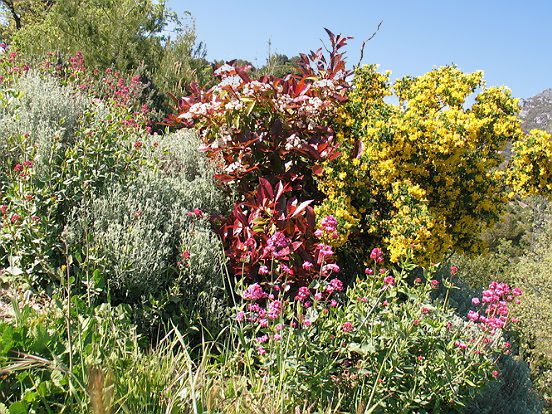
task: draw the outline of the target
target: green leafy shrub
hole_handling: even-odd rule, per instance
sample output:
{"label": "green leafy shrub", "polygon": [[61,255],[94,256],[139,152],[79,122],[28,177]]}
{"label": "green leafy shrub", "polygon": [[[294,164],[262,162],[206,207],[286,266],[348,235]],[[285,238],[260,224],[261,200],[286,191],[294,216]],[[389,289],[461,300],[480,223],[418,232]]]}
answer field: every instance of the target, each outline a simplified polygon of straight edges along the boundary
{"label": "green leafy shrub", "polygon": [[22,160],[34,159],[35,165],[43,179],[47,179],[48,165],[57,161],[67,147],[75,141],[75,133],[82,116],[88,105],[88,100],[83,96],[77,94],[70,88],[62,86],[54,78],[42,76],[38,73],[33,71],[20,78],[13,84],[0,84],[3,93],[10,93],[13,99],[0,106],[0,133],[3,138],[0,144],[0,152],[4,155],[0,161],[3,171],[9,171]]}
{"label": "green leafy shrub", "polygon": [[552,412],[552,221],[549,221],[535,245],[527,255],[523,256],[517,265],[511,271],[509,278],[525,285],[525,298],[517,312],[520,322],[515,331],[517,341],[520,347],[520,354],[528,363],[531,369],[536,387],[542,394],[547,402],[548,412]]}
{"label": "green leafy shrub", "polygon": [[547,201],[539,197],[534,197],[524,200],[517,200],[508,204],[504,213],[496,224],[483,232],[481,237],[487,248],[477,254],[454,254],[450,261],[458,267],[458,277],[472,288],[480,288],[487,285],[493,280],[498,279],[508,281],[507,276],[518,262],[530,249],[531,245],[542,230],[543,225],[546,220]]}
{"label": "green leafy shrub", "polygon": [[144,350],[142,338],[136,333],[136,326],[131,323],[130,307],[122,305],[115,307],[105,304],[90,310],[78,297],[73,300],[69,330],[64,314],[68,309],[53,303],[47,313],[38,313],[26,306],[19,314],[15,326],[0,321],[0,371],[2,378],[0,385],[0,412],[47,412],[71,413],[91,411],[95,414],[109,412],[186,413],[189,406],[183,392],[193,384],[194,378],[188,378],[193,366],[186,343],[176,332],[149,351]]}

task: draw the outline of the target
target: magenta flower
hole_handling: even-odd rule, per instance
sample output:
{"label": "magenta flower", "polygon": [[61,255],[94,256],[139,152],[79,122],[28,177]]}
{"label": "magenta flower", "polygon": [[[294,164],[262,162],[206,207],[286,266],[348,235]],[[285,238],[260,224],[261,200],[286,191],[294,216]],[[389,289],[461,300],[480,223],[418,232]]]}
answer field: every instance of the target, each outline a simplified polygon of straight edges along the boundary
{"label": "magenta flower", "polygon": [[473,321],[477,321],[479,318],[479,313],[475,312],[470,310],[467,315],[468,318]]}
{"label": "magenta flower", "polygon": [[323,267],[322,272],[325,275],[329,275],[330,272],[338,273],[340,271],[340,267],[336,264],[330,263],[332,264],[328,264]]}
{"label": "magenta flower", "polygon": [[480,299],[476,297],[473,297],[471,301],[473,305],[479,305],[480,303]]}
{"label": "magenta flower", "polygon": [[259,268],[258,273],[262,275],[265,275],[269,273],[269,271],[267,267],[268,266],[262,265]]}
{"label": "magenta flower", "polygon": [[236,321],[240,322],[244,320],[245,316],[245,312],[241,311],[239,311],[238,313],[237,311],[236,317]]}
{"label": "magenta flower", "polygon": [[264,334],[266,335],[264,335],[260,337],[255,338],[255,341],[260,344],[263,343],[267,342],[269,338],[268,339],[268,335]]}
{"label": "magenta flower", "polygon": [[365,268],[364,273],[367,275],[371,275],[373,274],[373,270],[370,268]]}
{"label": "magenta flower", "polygon": [[257,351],[259,355],[263,355],[266,354],[266,350],[261,346],[258,346],[257,349]]}
{"label": "magenta flower", "polygon": [[310,292],[308,288],[306,287],[300,287],[298,293],[295,297],[295,300],[301,302],[305,300],[310,296]]}
{"label": "magenta flower", "polygon": [[262,299],[267,297],[267,294],[266,294],[258,283],[257,283],[250,285],[244,293],[243,292],[242,298],[245,300],[257,300]]}
{"label": "magenta flower", "polygon": [[383,251],[379,248],[374,248],[371,253],[370,256],[370,258],[375,260],[375,261],[379,263],[383,261]]}
{"label": "magenta flower", "polygon": [[353,328],[353,325],[349,322],[345,322],[344,324],[343,322],[342,328],[343,332],[352,332]]}
{"label": "magenta flower", "polygon": [[333,290],[338,291],[342,291],[343,289],[343,285],[342,281],[336,278],[335,278],[330,281],[329,286],[331,286]]}
{"label": "magenta flower", "polygon": [[309,270],[313,268],[313,264],[309,261],[305,261],[302,266],[304,270]]}
{"label": "magenta flower", "polygon": [[334,216],[329,215],[327,216],[326,216],[322,219],[321,224],[323,230],[329,233],[335,232],[337,228],[337,221]]}
{"label": "magenta flower", "polygon": [[395,280],[393,276],[387,275],[383,280],[386,285],[393,286],[395,284]]}
{"label": "magenta flower", "polygon": [[458,340],[456,341],[455,341],[454,345],[460,348],[461,349],[465,350],[467,347],[467,345],[463,342]]}

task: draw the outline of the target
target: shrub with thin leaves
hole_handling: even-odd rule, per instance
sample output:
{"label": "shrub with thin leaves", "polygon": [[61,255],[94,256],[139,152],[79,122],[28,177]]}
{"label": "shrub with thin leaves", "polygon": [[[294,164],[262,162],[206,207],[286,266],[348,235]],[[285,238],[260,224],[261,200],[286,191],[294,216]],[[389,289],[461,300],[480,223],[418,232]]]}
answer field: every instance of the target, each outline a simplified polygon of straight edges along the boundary
{"label": "shrub with thin leaves", "polygon": [[3,155],[0,161],[3,168],[9,170],[23,158],[28,159],[33,156],[37,168],[43,177],[47,174],[48,166],[61,156],[66,146],[74,142],[76,129],[88,103],[88,99],[75,93],[71,88],[60,85],[56,79],[46,76],[42,76],[38,73],[33,71],[22,77],[12,85],[0,84],[0,88],[11,95],[11,99],[0,105],[0,134],[3,138],[0,142],[0,151]]}
{"label": "shrub with thin leaves", "polygon": [[79,263],[81,278],[88,292],[103,294],[108,291],[115,302],[140,303],[141,307],[135,311],[139,318],[152,325],[172,317],[182,320],[185,314],[191,318],[198,315],[209,325],[215,326],[224,314],[222,303],[224,296],[224,253],[218,237],[210,230],[209,216],[221,213],[228,204],[224,195],[216,188],[209,162],[196,150],[198,141],[194,134],[181,132],[160,138],[159,143],[151,155],[156,165],[151,169],[145,169],[131,182],[113,185],[102,195],[85,203],[73,210],[65,232]]}
{"label": "shrub with thin leaves", "polygon": [[[51,281],[57,282],[55,268],[62,264],[63,241],[60,234],[66,222],[68,213],[85,200],[93,198],[113,183],[124,182],[135,174],[139,166],[146,163],[147,149],[141,145],[147,135],[145,130],[125,123],[124,111],[108,102],[89,99],[70,85],[62,86],[59,80],[47,74],[31,71],[26,74],[13,75],[0,82],[0,132],[3,137],[0,147],[4,155],[0,161],[0,265],[7,267],[12,275],[24,275],[32,285],[52,286]],[[0,64],[0,73],[6,69]]]}

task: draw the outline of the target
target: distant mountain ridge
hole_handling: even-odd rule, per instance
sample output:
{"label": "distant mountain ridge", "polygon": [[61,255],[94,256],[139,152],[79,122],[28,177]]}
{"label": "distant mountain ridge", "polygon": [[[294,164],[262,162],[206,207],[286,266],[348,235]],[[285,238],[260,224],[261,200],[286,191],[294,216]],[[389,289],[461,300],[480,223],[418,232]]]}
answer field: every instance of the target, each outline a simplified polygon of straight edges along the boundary
{"label": "distant mountain ridge", "polygon": [[521,100],[520,104],[521,106],[521,110],[520,114],[523,119],[522,127],[526,132],[536,128],[546,130],[552,133],[552,88],[549,88],[530,98]]}

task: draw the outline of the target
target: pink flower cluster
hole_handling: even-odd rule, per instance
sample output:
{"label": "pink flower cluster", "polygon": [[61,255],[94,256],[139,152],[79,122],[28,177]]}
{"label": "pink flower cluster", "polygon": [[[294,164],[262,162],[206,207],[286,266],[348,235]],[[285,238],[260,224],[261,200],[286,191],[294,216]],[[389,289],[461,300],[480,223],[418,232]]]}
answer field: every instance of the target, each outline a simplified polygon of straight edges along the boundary
{"label": "pink flower cluster", "polygon": [[257,282],[254,284],[250,285],[243,294],[242,297],[245,300],[258,300],[266,298],[268,295]]}
{"label": "pink flower cluster", "polygon": [[517,304],[521,303],[518,298],[522,293],[521,289],[517,288],[511,288],[507,283],[492,282],[489,286],[487,290],[483,291],[481,300],[478,298],[472,298],[472,304],[476,305],[483,304],[483,312],[469,311],[467,316],[472,321],[481,323],[489,332],[494,332],[498,329],[502,329],[511,318],[509,318],[510,313],[509,304],[511,301]]}
{"label": "pink flower cluster", "polygon": [[371,251],[370,258],[372,259],[379,263],[383,262],[384,258],[383,257],[383,251],[379,248],[375,248]]}
{"label": "pink flower cluster", "polygon": [[337,219],[333,216],[329,215],[324,217],[321,221],[321,228],[316,230],[314,234],[316,237],[320,237],[325,234],[326,234],[335,239],[339,237],[337,229]]}
{"label": "pink flower cluster", "polygon": [[290,254],[289,246],[291,242],[289,238],[287,238],[283,232],[277,231],[268,239],[267,244],[265,248],[265,252],[272,255],[274,258],[284,257]]}

